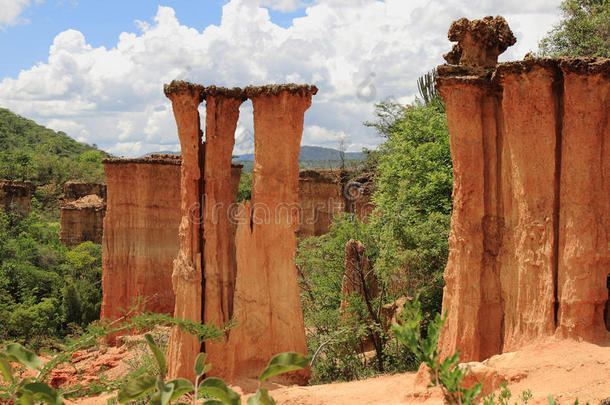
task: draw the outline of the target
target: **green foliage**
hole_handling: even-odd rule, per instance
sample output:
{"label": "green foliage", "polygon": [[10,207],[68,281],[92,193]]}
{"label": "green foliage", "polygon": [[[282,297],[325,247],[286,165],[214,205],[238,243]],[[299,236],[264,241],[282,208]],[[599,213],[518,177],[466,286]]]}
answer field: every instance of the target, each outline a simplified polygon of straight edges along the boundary
{"label": "green foliage", "polygon": [[3,319],[3,327],[0,331],[0,342],[8,340],[16,340],[34,347],[40,346],[47,338],[64,336],[74,327],[82,327],[99,318],[101,302],[101,246],[88,242],[70,249],[61,244],[58,238],[58,224],[46,222],[38,209],[34,209],[30,216],[25,218],[11,212],[0,211],[0,319]]}
{"label": "green foliage", "polygon": [[[43,403],[51,405],[63,405],[63,399],[57,391],[44,383],[36,381],[31,377],[22,378],[14,372],[10,362],[26,367],[31,370],[38,371],[39,376],[43,366],[42,360],[33,352],[16,343],[10,343],[0,353],[0,372],[9,386],[0,391],[0,402],[4,396],[13,399],[18,399],[22,405],[28,405],[36,403]],[[2,390],[6,391],[9,395],[2,395]]]}
{"label": "green foliage", "polygon": [[449,138],[445,114],[434,105],[409,107],[383,105],[378,105],[378,116],[383,117],[375,126],[387,140],[380,147],[380,154],[376,172],[377,190],[373,197],[379,215],[372,215],[371,227],[379,252],[375,266],[379,275],[396,290],[397,295],[411,296],[420,293],[424,304],[425,313],[440,313],[443,281],[442,276],[448,257],[448,239],[452,202],[452,164],[449,145]]}
{"label": "green foliage", "polygon": [[555,26],[539,44],[541,56],[554,57],[564,56],[573,57],[581,57],[592,56],[610,58],[610,0],[562,0],[560,7],[563,17],[559,24]]}
{"label": "green foliage", "polygon": [[[119,391],[116,399],[120,403],[125,403],[139,399],[149,395],[149,404],[154,405],[167,405],[177,400],[183,395],[193,393],[193,404],[196,405],[201,396],[215,398],[206,400],[203,404],[212,405],[216,404],[241,405],[241,397],[235,391],[228,387],[222,379],[210,377],[199,382],[201,377],[210,370],[211,366],[205,364],[206,357],[205,353],[200,353],[196,359],[194,366],[195,378],[195,384],[181,378],[165,382],[166,368],[166,360],[164,354],[159,348],[150,334],[146,334],[145,339],[158,364],[159,374],[155,376],[151,375],[141,375],[126,382]],[[260,387],[260,383],[273,376],[292,371],[303,369],[308,363],[308,358],[299,354],[290,352],[279,354],[273,357],[259,378],[259,388],[254,396],[247,400],[249,405],[272,405],[276,402],[270,397],[266,388]]]}
{"label": "green foliage", "polygon": [[252,173],[248,173],[242,171],[239,184],[238,191],[238,195],[237,202],[240,203],[244,200],[249,201],[251,200],[252,178]]}

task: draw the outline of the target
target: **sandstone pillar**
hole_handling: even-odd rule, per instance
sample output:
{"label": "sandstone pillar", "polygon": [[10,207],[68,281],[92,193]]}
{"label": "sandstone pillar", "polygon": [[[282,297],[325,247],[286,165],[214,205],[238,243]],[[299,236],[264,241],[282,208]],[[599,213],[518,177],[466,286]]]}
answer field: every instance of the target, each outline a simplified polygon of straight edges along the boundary
{"label": "sandstone pillar", "polygon": [[558,332],[560,336],[598,340],[604,336],[610,339],[610,334],[604,324],[604,310],[608,301],[607,279],[610,272],[610,60],[582,62],[566,60],[560,63],[563,73],[564,93],[561,156],[560,209],[559,218],[559,268],[558,275],[559,301]]}
{"label": "sandstone pillar", "polygon": [[[175,296],[175,305],[174,316],[198,322],[202,322],[202,306],[203,300],[202,281],[203,250],[201,229],[202,215],[201,199],[203,194],[203,149],[198,108],[204,94],[204,87],[184,82],[173,82],[164,88],[166,96],[171,100],[181,145],[182,157],[181,182],[181,207],[182,217],[179,234],[180,242],[180,250],[174,264],[172,283]],[[193,363],[202,346],[197,338],[174,327],[171,332],[167,350],[168,366],[168,374],[171,378],[180,377],[194,379]]]}
{"label": "sandstone pillar", "polygon": [[[206,90],[206,132],[204,174],[205,187],[203,232],[204,246],[204,323],[211,323],[221,328],[230,321],[233,315],[233,298],[237,268],[235,246],[235,225],[232,213],[237,197],[240,169],[232,170],[231,163],[235,132],[239,115],[239,107],[246,98],[241,89],[230,90],[208,86]],[[210,375],[227,378],[226,339],[220,342],[214,341],[206,341],[205,348],[209,362],[214,365]]]}
{"label": "sandstone pillar", "polygon": [[[303,126],[304,114],[311,104],[311,96],[317,92],[316,87],[289,85],[251,87],[244,89],[254,106],[255,160],[253,175],[252,202],[241,204],[236,239],[238,269],[234,302],[234,311],[238,326],[230,331],[228,354],[235,357],[231,361],[231,376],[233,380],[244,377],[257,377],[272,356],[281,352],[292,351],[307,354],[304,325],[297,280],[297,272],[293,259],[296,243],[294,232],[298,215],[298,182],[299,178],[298,159]],[[309,371],[304,370],[284,376],[282,380],[303,383],[308,379]]]}
{"label": "sandstone pillar", "polygon": [[499,66],[496,72],[503,90],[502,107],[504,127],[501,169],[504,231],[501,253],[498,259],[501,273],[504,307],[504,351],[510,351],[537,337],[552,335],[554,331],[555,301],[555,284],[557,261],[556,227],[558,206],[557,193],[559,168],[556,157],[557,143],[557,124],[559,117],[557,94],[554,85],[557,76],[553,67],[535,66],[506,65]]}
{"label": "sandstone pillar", "polygon": [[[478,358],[480,353],[480,331],[478,326],[481,303],[481,271],[484,259],[483,221],[485,216],[485,206],[483,196],[485,192],[485,169],[482,117],[482,100],[484,96],[484,88],[481,83],[466,81],[452,84],[448,83],[439,88],[447,106],[447,118],[450,131],[450,143],[453,162],[454,183],[453,188],[453,210],[449,240],[450,252],[444,276],[446,284],[443,296],[443,311],[450,314],[440,339],[440,346],[445,354],[451,354],[460,348],[462,359]],[[471,269],[468,273],[461,270],[466,268]],[[477,118],[465,120],[464,116]]]}

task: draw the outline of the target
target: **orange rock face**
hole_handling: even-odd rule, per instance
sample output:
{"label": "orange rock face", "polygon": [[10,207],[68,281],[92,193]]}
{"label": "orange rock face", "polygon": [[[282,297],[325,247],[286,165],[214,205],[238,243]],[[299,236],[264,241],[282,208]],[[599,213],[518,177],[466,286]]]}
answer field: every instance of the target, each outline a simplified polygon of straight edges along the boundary
{"label": "orange rock face", "polygon": [[460,348],[462,361],[480,360],[495,354],[514,350],[541,337],[556,335],[597,341],[610,339],[604,320],[604,311],[608,301],[607,279],[610,273],[610,216],[610,155],[607,99],[610,93],[610,60],[592,59],[555,60],[551,59],[529,59],[521,62],[504,63],[487,70],[479,66],[440,66],[437,84],[446,104],[454,169],[453,214],[451,224],[449,261],[445,273],[443,312],[448,311],[449,318],[441,335],[440,344],[446,355]]}
{"label": "orange rock face", "polygon": [[377,280],[374,274],[371,270],[371,265],[365,253],[365,246],[359,241],[351,239],[347,242],[345,249],[345,270],[342,282],[341,295],[342,293],[341,308],[343,314],[349,304],[348,297],[354,293],[366,298],[373,299],[378,297],[378,287]]}
{"label": "orange rock face", "polygon": [[[234,380],[246,377],[257,377],[272,356],[282,352],[290,351],[306,354],[307,350],[303,317],[300,300],[296,269],[293,258],[296,246],[295,227],[299,213],[298,204],[298,191],[299,177],[298,160],[305,111],[310,107],[312,95],[318,90],[314,87],[304,86],[267,86],[244,89],[254,106],[255,160],[253,175],[252,200],[240,206],[236,239],[237,251],[237,278],[235,294],[235,316],[239,326],[230,331],[227,354],[232,357],[229,379]],[[297,383],[305,383],[310,375],[308,369],[282,376],[282,380]]]}
{"label": "orange rock face", "polygon": [[144,158],[140,159],[104,159],[108,196],[106,216],[104,220],[102,285],[103,295],[101,318],[115,320],[123,315],[118,308],[126,309],[137,301],[139,297],[146,298],[146,308],[154,312],[172,314],[174,307],[174,294],[171,288],[172,262],[178,251],[178,227],[181,217],[176,208],[180,203],[180,160],[167,158]]}
{"label": "orange rock face", "polygon": [[0,180],[0,207],[6,210],[15,210],[25,216],[29,215],[31,208],[31,201],[33,189],[33,184],[29,181],[22,181]]}
{"label": "orange rock face", "polygon": [[[172,279],[175,295],[175,316],[199,322],[213,323],[219,326],[234,317],[238,323],[220,342],[208,342],[204,348],[213,366],[211,374],[231,381],[243,377],[257,377],[272,356],[283,351],[307,352],[296,270],[293,260],[296,240],[294,231],[298,214],[298,160],[304,113],[317,89],[307,86],[287,85],[228,89],[201,86],[183,82],[173,82],[164,89],[172,102],[182,149],[182,220],[180,230],[180,251],[175,261]],[[239,177],[231,168],[231,155],[240,105],[249,96],[254,107],[255,157],[253,176],[252,203],[242,203],[236,218],[233,213]],[[193,378],[192,365],[202,346],[192,337],[174,328],[171,334],[168,348],[169,376]],[[206,143],[203,147],[197,107],[206,98]],[[308,378],[308,371],[287,376],[293,381],[304,382]],[[234,218],[240,223],[235,231]]]}
{"label": "orange rock face", "polygon": [[329,232],[334,216],[341,213],[345,212],[345,198],[343,194],[343,184],[342,175],[346,172],[336,171],[310,170],[300,171],[299,178],[299,202],[301,211],[297,231],[297,237],[302,237],[319,236]]}
{"label": "orange rock face", "polygon": [[106,189],[106,184],[102,183],[93,183],[81,182],[69,181],[64,184],[63,189],[64,197],[63,199],[64,203],[69,203],[77,200],[88,195],[96,195],[100,197],[105,203],[107,198]]}
{"label": "orange rock face", "polygon": [[91,194],[65,204],[60,208],[60,233],[59,237],[61,242],[68,246],[75,246],[86,241],[90,241],[98,244],[102,244],[103,227],[103,223],[106,210],[106,204],[102,198],[95,194]]}

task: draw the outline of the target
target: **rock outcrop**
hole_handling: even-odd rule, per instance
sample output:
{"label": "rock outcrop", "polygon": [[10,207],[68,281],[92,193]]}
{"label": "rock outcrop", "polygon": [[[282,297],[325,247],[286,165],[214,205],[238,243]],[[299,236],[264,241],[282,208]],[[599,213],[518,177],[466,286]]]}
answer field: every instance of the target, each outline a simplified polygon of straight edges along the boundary
{"label": "rock outcrop", "polygon": [[60,231],[59,238],[62,243],[70,247],[75,246],[86,241],[90,241],[98,244],[102,244],[103,227],[103,223],[106,210],[106,205],[104,200],[99,196],[95,194],[91,194],[63,204],[60,210]]}
{"label": "rock outcrop", "polygon": [[[180,251],[174,265],[172,280],[175,294],[175,315],[198,322],[211,322],[219,326],[233,315],[239,325],[226,333],[223,340],[206,344],[205,350],[214,366],[210,374],[231,381],[246,377],[256,377],[274,354],[285,351],[307,352],[304,327],[293,255],[296,243],[295,228],[298,215],[298,160],[304,113],[317,89],[309,86],[282,85],[228,89],[202,86],[183,82],[173,82],[165,87],[165,94],[172,102],[183,154],[182,180],[182,221],[180,229]],[[251,99],[254,107],[255,159],[253,178],[252,201],[241,203],[237,215],[237,232],[231,225],[233,210],[228,207],[236,199],[236,187],[230,187],[231,180],[230,163],[239,106],[247,97]],[[202,347],[194,338],[174,329],[170,337],[168,352],[170,376],[193,378],[192,363]],[[202,145],[198,106],[206,99],[206,142]],[[306,382],[308,371],[286,375],[288,380]]]}
{"label": "rock outcrop", "polygon": [[343,192],[345,177],[349,174],[344,171],[322,170],[306,170],[299,173],[299,204],[301,210],[297,232],[297,237],[319,236],[329,232],[334,216],[346,212],[346,199]]}
{"label": "rock outcrop", "polygon": [[31,207],[31,203],[32,193],[34,188],[32,183],[29,181],[22,181],[0,180],[0,207],[6,211],[13,210],[24,216],[30,215]]}
{"label": "rock outcrop", "polygon": [[61,242],[68,246],[75,246],[86,241],[90,241],[98,244],[102,243],[103,229],[103,221],[106,210],[106,185],[102,183],[95,183],[77,182],[69,181],[64,184],[63,191],[64,195],[62,204],[60,210],[60,238]]}
{"label": "rock outcrop", "polygon": [[182,214],[175,208],[180,205],[180,157],[163,156],[164,157],[132,159],[107,159],[103,160],[106,176],[108,197],[103,236],[103,267],[102,280],[103,298],[101,312],[101,319],[115,320],[124,315],[119,308],[126,309],[138,301],[139,297],[146,300],[146,309],[159,313],[172,314],[174,309],[174,294],[171,287],[172,262],[179,250],[178,229]]}
{"label": "rock outcrop", "polygon": [[[453,213],[451,224],[449,261],[445,273],[443,308],[450,315],[440,337],[440,345],[447,356],[460,348],[462,361],[480,360],[495,354],[514,350],[536,339],[553,335],[597,341],[610,339],[603,317],[608,298],[607,278],[610,272],[610,137],[608,104],[610,100],[610,60],[589,58],[575,59],[531,59],[494,65],[487,56],[473,56],[454,64],[438,66],[437,87],[446,103],[454,172]],[[472,41],[466,46],[491,47],[500,51],[513,41],[507,27],[490,18],[459,25],[466,31],[455,37],[453,24],[449,38],[480,38],[475,30],[491,33],[482,42]],[[496,54],[484,48],[480,55]],[[468,54],[478,54],[476,48]]]}
{"label": "rock outcrop", "polygon": [[64,184],[63,189],[63,195],[64,193],[63,202],[65,203],[69,203],[77,200],[83,197],[90,195],[96,195],[100,197],[105,204],[107,198],[106,189],[106,184],[102,183],[91,183],[83,182],[69,181]]}
{"label": "rock outcrop", "polygon": [[360,221],[366,223],[376,206],[372,201],[372,196],[376,188],[373,173],[363,173],[350,180],[344,187],[344,195],[346,199],[346,208],[347,212],[356,214],[356,215]]}
{"label": "rock outcrop", "polygon": [[377,280],[369,261],[365,253],[365,246],[359,241],[351,239],[347,243],[345,249],[345,271],[343,276],[341,293],[342,297],[341,304],[341,313],[345,312],[349,304],[349,297],[353,294],[357,294],[365,299],[372,300],[379,296]]}

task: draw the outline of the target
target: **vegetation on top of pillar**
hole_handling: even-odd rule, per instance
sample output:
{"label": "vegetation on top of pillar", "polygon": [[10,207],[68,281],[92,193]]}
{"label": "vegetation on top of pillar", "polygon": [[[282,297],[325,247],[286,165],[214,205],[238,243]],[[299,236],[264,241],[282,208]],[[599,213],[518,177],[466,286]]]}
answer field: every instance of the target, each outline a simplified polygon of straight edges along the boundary
{"label": "vegetation on top of pillar", "polygon": [[102,162],[104,164],[157,164],[176,165],[180,166],[182,161],[181,157],[175,158],[170,158],[166,157],[162,158],[158,157],[144,157],[142,158],[111,158],[103,159]]}
{"label": "vegetation on top of pillar", "polygon": [[171,98],[170,96],[173,95],[185,93],[195,96],[196,92],[199,98],[199,102],[203,101],[203,95],[205,91],[205,87],[199,84],[196,84],[184,81],[178,81],[174,80],[169,84],[165,84],[163,88],[166,97]]}
{"label": "vegetation on top of pillar", "polygon": [[229,98],[234,98],[243,101],[247,100],[247,97],[243,89],[236,87],[231,88],[219,87],[212,85],[204,88],[202,93],[203,99],[209,96]]}
{"label": "vegetation on top of pillar", "polygon": [[297,84],[292,83],[290,84],[276,84],[260,86],[249,86],[244,89],[244,91],[248,98],[256,97],[262,95],[266,96],[277,95],[284,91],[293,94],[298,94],[302,96],[317,94],[318,89],[315,85]]}

